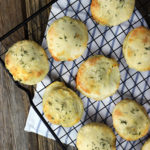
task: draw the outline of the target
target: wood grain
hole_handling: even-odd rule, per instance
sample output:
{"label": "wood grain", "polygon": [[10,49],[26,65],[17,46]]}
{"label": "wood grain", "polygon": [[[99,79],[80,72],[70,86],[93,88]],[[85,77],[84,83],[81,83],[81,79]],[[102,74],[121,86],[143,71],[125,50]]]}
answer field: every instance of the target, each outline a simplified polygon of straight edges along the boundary
{"label": "wood grain", "polygon": [[[43,37],[47,23],[47,20],[49,16],[50,9],[46,9],[48,10],[41,13],[36,17],[29,22],[28,25],[28,32],[27,30],[29,38],[30,39],[37,41],[40,45],[41,41],[42,43]],[[26,0],[26,8],[29,8],[27,9],[26,9],[26,13],[27,17],[28,17],[38,10],[38,9],[46,4],[52,0],[41,0],[43,1],[37,0]]]}
{"label": "wood grain", "polygon": [[[38,135],[33,133],[28,133],[24,131],[24,128],[29,109],[29,104],[27,95],[24,92],[17,88],[6,72],[4,70],[0,64],[0,140],[0,150],[61,150],[61,149],[56,142]],[[40,8],[49,2],[51,0],[34,0],[36,1],[30,0],[6,0],[4,1],[0,0],[0,37],[21,22]],[[40,43],[42,41],[42,37],[44,33],[50,9],[46,11],[27,24],[27,26],[23,27],[3,41],[2,44],[7,48],[15,42],[26,38],[33,39]],[[35,31],[35,29],[38,25],[40,28]],[[28,37],[27,37],[29,33],[33,33]],[[43,25],[40,27],[41,23]]]}

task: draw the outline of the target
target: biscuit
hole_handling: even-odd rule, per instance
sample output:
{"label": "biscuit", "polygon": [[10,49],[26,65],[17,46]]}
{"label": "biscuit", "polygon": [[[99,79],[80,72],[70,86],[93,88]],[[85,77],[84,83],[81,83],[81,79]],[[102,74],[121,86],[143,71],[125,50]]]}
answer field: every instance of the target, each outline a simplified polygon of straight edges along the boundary
{"label": "biscuit", "polygon": [[66,16],[59,19],[52,23],[47,33],[47,42],[49,51],[53,58],[57,61],[71,61],[78,58],[79,57],[83,54],[87,46],[88,38],[88,33],[86,25],[80,21]]}
{"label": "biscuit", "polygon": [[81,65],[79,69],[77,74],[76,81],[77,88],[81,93],[90,98],[92,98],[96,100],[102,100],[114,94],[118,88],[120,83],[120,74],[118,66],[118,63],[113,59],[105,57],[100,55],[96,55],[89,58],[84,62]]}
{"label": "biscuit", "polygon": [[123,46],[123,53],[127,63],[129,67],[130,68],[134,69],[138,71],[149,71],[150,69],[150,30],[149,30],[146,28],[141,26],[141,27],[136,28],[131,31],[127,36],[124,41]]}
{"label": "biscuit", "polygon": [[113,123],[114,127],[119,135],[124,139],[128,141],[133,141],[137,140],[142,137],[146,135],[148,132],[150,126],[150,122],[146,111],[143,106],[142,106],[135,101],[133,100],[123,100],[117,104],[114,109],[112,115]]}
{"label": "biscuit", "polygon": [[131,16],[133,12],[135,4],[135,0],[92,0],[91,7],[91,12],[93,19],[97,22],[102,25],[113,26],[119,25],[120,24],[128,20]]}
{"label": "biscuit", "polygon": [[144,144],[142,148],[142,150],[150,150],[150,139],[148,139]]}
{"label": "biscuit", "polygon": [[111,128],[110,129],[107,125],[100,123],[89,123],[81,128],[78,133],[77,138],[77,143],[76,143],[78,150],[116,150],[116,138]]}
{"label": "biscuit", "polygon": [[46,88],[43,98],[43,111],[45,115],[45,116],[52,124],[61,125],[64,127],[70,127],[78,123],[81,118],[83,114],[83,105],[82,100],[78,97],[76,93],[70,89],[66,87],[64,83],[56,81],[54,82]]}
{"label": "biscuit", "polygon": [[49,70],[49,64],[47,56],[43,48],[39,45],[36,42],[27,40],[23,40],[16,43],[9,48],[8,51],[5,56],[5,63],[6,67],[12,75],[14,79],[15,80],[27,85],[33,85],[39,82],[44,79]]}

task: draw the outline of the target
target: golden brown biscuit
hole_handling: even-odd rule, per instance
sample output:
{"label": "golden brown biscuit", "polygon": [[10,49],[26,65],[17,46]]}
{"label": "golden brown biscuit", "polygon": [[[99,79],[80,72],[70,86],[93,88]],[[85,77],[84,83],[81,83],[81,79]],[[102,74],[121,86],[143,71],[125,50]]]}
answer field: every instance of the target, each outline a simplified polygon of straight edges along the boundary
{"label": "golden brown biscuit", "polygon": [[77,146],[78,150],[116,150],[116,138],[111,128],[110,129],[107,125],[100,123],[89,123],[81,128],[78,133],[77,138]]}
{"label": "golden brown biscuit", "polygon": [[95,55],[97,56],[93,56],[87,59],[80,67],[77,74],[76,81],[77,89],[83,94],[88,97],[92,98],[96,100],[102,100],[114,94],[118,88],[119,87],[120,79],[120,74],[118,66],[118,63],[113,59],[108,58],[100,55]]}
{"label": "golden brown biscuit", "polygon": [[43,48],[39,45],[36,42],[27,40],[23,40],[16,43],[12,46],[9,49],[5,56],[5,63],[6,67],[13,76],[14,80],[18,81],[24,84],[31,85],[33,85],[39,82],[44,79],[49,70],[49,64],[47,56]]}
{"label": "golden brown biscuit", "polygon": [[134,141],[137,140],[142,137],[146,135],[148,131],[150,126],[150,122],[146,111],[143,106],[142,106],[135,101],[133,100],[123,100],[117,104],[113,111],[112,115],[113,123],[114,127],[119,135],[126,140],[130,141]]}
{"label": "golden brown biscuit", "polygon": [[48,31],[47,36],[47,42],[49,51],[54,59],[57,61],[71,61],[78,58],[79,57],[83,54],[87,46],[88,38],[88,33],[87,28],[85,25],[85,24],[78,20],[66,16],[59,19],[52,23]]}
{"label": "golden brown biscuit", "polygon": [[43,111],[45,115],[46,118],[53,124],[61,125],[65,127],[70,127],[78,123],[81,118],[83,114],[83,105],[82,101],[77,95],[75,92],[68,88],[67,88],[63,82],[56,82],[58,81],[54,82],[46,88],[46,90],[43,97]]}
{"label": "golden brown biscuit", "polygon": [[148,139],[144,144],[142,148],[142,150],[150,150],[150,139]]}
{"label": "golden brown biscuit", "polygon": [[119,25],[119,24],[124,22],[128,20],[131,16],[133,12],[135,4],[135,0],[92,0],[91,7],[91,13],[93,17],[99,24],[111,26]]}
{"label": "golden brown biscuit", "polygon": [[123,46],[123,53],[127,63],[129,67],[134,69],[138,71],[146,71],[150,70],[150,30],[144,27],[140,27],[133,29],[127,36],[124,41]]}

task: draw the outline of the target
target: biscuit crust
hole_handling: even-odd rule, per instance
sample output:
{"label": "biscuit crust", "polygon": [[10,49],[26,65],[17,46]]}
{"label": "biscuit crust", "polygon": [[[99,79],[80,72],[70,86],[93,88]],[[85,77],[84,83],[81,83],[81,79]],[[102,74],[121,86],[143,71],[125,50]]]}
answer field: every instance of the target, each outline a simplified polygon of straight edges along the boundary
{"label": "biscuit crust", "polygon": [[5,63],[6,67],[13,76],[14,80],[15,80],[27,85],[33,85],[39,82],[44,79],[49,70],[49,64],[47,56],[43,48],[39,45],[36,42],[27,40],[23,40],[16,43],[9,48],[8,51],[5,56]]}
{"label": "biscuit crust", "polygon": [[128,20],[131,16],[133,12],[135,4],[135,0],[92,0],[91,7],[91,13],[95,21],[102,25],[113,26],[119,25],[119,24],[124,22]]}
{"label": "biscuit crust", "polygon": [[142,148],[142,150],[150,150],[150,139],[148,139],[144,144]]}
{"label": "biscuit crust", "polygon": [[110,129],[107,125],[100,123],[89,123],[81,128],[78,133],[77,138],[77,143],[76,143],[78,150],[90,150],[94,149],[107,150],[116,150],[116,138],[111,128]]}
{"label": "biscuit crust", "polygon": [[52,124],[61,125],[64,127],[70,127],[74,125],[79,122],[83,114],[83,105],[82,101],[75,92],[65,86],[65,83],[56,81],[54,82],[46,88],[43,98],[43,111],[45,116]]}
{"label": "biscuit crust", "polygon": [[79,69],[77,74],[76,81],[77,88],[81,93],[90,98],[92,98],[96,100],[102,100],[114,94],[118,88],[120,83],[120,74],[118,66],[118,63],[113,59],[105,57],[101,55],[97,55],[89,58],[84,62],[81,65]]}
{"label": "biscuit crust", "polygon": [[71,61],[78,58],[79,57],[83,54],[87,46],[88,38],[88,33],[86,25],[80,21],[69,17],[65,16],[53,22],[48,30],[47,35],[47,42],[49,51],[53,58],[57,61]]}
{"label": "biscuit crust", "polygon": [[142,137],[146,135],[148,132],[150,125],[150,121],[147,113],[143,106],[142,106],[136,102],[137,101],[125,99],[118,103],[114,109],[112,115],[113,123],[114,127],[119,135],[124,139],[128,141],[133,141],[137,140]]}
{"label": "biscuit crust", "polygon": [[141,26],[141,27],[136,28],[131,31],[127,36],[124,41],[123,46],[123,53],[127,63],[129,67],[138,71],[149,71],[150,69],[150,30],[146,28]]}

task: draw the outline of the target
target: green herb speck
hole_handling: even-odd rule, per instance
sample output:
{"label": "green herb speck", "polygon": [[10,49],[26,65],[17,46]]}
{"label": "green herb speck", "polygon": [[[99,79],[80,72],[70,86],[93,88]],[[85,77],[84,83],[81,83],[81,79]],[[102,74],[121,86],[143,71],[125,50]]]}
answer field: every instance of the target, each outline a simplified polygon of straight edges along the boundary
{"label": "green herb speck", "polygon": [[120,0],[120,5],[116,7],[116,9],[123,8],[124,4],[125,4],[125,0]]}
{"label": "green herb speck", "polygon": [[136,109],[133,108],[130,112],[133,114],[134,114],[140,110]]}
{"label": "green herb speck", "polygon": [[24,64],[23,67],[24,69],[26,66],[26,64]]}
{"label": "green herb speck", "polygon": [[25,50],[24,49],[21,45],[21,51]]}
{"label": "green herb speck", "polygon": [[14,54],[14,52],[12,50],[8,52],[12,53],[10,54]]}
{"label": "green herb speck", "polygon": [[55,109],[59,111],[61,109],[57,108]]}
{"label": "green herb speck", "polygon": [[24,49],[24,54],[28,54],[29,53],[25,50]]}
{"label": "green herb speck", "polygon": [[67,36],[64,35],[64,39],[67,39]]}
{"label": "green herb speck", "polygon": [[150,50],[150,47],[145,47],[145,50]]}
{"label": "green herb speck", "polygon": [[23,79],[18,79],[19,82],[23,81],[21,80]]}
{"label": "green herb speck", "polygon": [[33,56],[31,59],[32,61],[36,59],[34,58]]}
{"label": "green herb speck", "polygon": [[110,11],[108,9],[107,13],[110,14]]}
{"label": "green herb speck", "polygon": [[50,105],[52,105],[52,103],[50,102],[47,103]]}
{"label": "green herb speck", "polygon": [[123,120],[120,120],[120,123],[123,124],[127,125],[127,121]]}
{"label": "green herb speck", "polygon": [[104,142],[102,145],[103,149],[104,149],[106,144]]}
{"label": "green herb speck", "polygon": [[61,106],[61,110],[63,110],[66,104],[67,103],[62,103]]}
{"label": "green herb speck", "polygon": [[21,60],[20,59],[20,64],[24,65],[23,64],[25,63]]}

